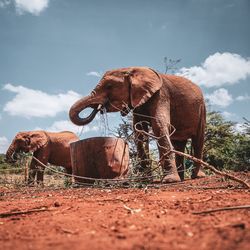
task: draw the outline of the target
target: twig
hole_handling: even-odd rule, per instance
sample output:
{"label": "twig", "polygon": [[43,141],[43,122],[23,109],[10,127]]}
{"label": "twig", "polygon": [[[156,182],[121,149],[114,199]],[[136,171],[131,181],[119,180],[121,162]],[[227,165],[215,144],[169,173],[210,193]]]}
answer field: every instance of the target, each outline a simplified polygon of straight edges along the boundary
{"label": "twig", "polygon": [[136,213],[141,212],[141,211],[140,207],[139,209],[133,209],[124,204],[123,207],[127,210],[132,214]]}
{"label": "twig", "polygon": [[196,162],[201,164],[202,165],[206,168],[219,175],[223,176],[240,183],[247,188],[250,189],[250,185],[246,182],[241,179],[238,178],[230,174],[223,172],[222,172],[218,170],[214,167],[203,161],[194,157],[182,152],[180,152],[176,150],[172,149],[171,151],[176,154],[187,157],[188,158]]}
{"label": "twig", "polygon": [[230,227],[238,228],[245,229],[246,226],[245,223],[239,222],[240,223],[227,224],[215,225],[214,228],[217,228]]}
{"label": "twig", "polygon": [[102,199],[98,200],[94,200],[97,202],[114,202],[112,201],[116,202],[115,201],[124,203],[128,201],[128,199],[125,200],[117,198],[118,199],[108,199],[100,200]]}
{"label": "twig", "polygon": [[47,208],[42,208],[38,209],[34,209],[23,211],[17,211],[2,213],[0,213],[0,218],[3,218],[12,216],[24,214],[28,214],[36,212],[41,212],[48,211],[51,209]]}
{"label": "twig", "polygon": [[77,231],[73,231],[68,229],[62,228],[59,229],[64,233],[69,234],[77,234],[78,232]]}
{"label": "twig", "polygon": [[214,209],[206,210],[204,211],[192,212],[192,214],[203,214],[215,212],[229,210],[244,209],[250,209],[250,205],[242,205],[244,206],[239,206],[225,207]]}

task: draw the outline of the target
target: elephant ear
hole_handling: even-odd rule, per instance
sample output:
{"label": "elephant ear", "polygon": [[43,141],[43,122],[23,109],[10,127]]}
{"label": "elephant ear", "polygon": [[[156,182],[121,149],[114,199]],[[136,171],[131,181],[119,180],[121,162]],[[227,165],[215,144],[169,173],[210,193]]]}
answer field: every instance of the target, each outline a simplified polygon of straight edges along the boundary
{"label": "elephant ear", "polygon": [[30,132],[30,137],[28,138],[29,140],[29,147],[30,151],[34,152],[40,148],[44,146],[48,143],[48,137],[45,132],[41,131],[32,131],[34,132]]}
{"label": "elephant ear", "polygon": [[162,86],[162,81],[161,77],[157,72],[150,68],[143,67],[141,68],[134,68],[130,73],[131,91],[130,95],[131,101],[132,106],[135,108],[143,104],[151,98],[153,94],[159,90]]}

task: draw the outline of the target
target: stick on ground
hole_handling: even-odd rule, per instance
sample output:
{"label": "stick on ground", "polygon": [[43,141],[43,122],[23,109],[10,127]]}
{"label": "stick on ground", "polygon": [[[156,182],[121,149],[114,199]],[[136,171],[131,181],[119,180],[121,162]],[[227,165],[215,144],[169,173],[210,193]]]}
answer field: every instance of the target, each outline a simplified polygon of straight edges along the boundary
{"label": "stick on ground", "polygon": [[36,212],[41,212],[48,211],[51,209],[45,208],[41,208],[39,209],[34,209],[23,211],[17,211],[2,213],[0,213],[0,218],[3,218],[17,215],[28,214]]}
{"label": "stick on ground", "polygon": [[229,210],[244,209],[250,209],[250,205],[242,205],[244,206],[239,206],[225,207],[213,209],[203,211],[193,212],[191,213],[194,214],[205,214],[215,212]]}

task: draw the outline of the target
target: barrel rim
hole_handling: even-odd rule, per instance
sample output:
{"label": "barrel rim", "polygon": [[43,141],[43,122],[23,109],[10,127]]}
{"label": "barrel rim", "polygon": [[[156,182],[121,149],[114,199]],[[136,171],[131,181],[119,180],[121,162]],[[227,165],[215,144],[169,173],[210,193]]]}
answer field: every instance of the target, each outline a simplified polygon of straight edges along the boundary
{"label": "barrel rim", "polygon": [[97,137],[91,137],[87,138],[72,142],[69,144],[71,145],[86,141],[86,142],[88,141],[97,140],[98,142],[98,139],[101,139],[105,141],[106,138],[107,140],[110,139],[115,140],[113,139],[117,140],[121,140],[125,143],[127,142],[122,138],[111,136],[113,137],[109,136],[99,136]]}

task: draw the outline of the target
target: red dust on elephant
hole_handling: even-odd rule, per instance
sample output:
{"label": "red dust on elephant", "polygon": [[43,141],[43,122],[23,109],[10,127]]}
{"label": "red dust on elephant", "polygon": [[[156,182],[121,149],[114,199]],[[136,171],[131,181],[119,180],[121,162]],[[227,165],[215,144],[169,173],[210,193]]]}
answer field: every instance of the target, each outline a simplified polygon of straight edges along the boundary
{"label": "red dust on elephant", "polygon": [[[70,152],[70,143],[80,139],[73,133],[68,131],[58,132],[34,131],[30,131],[26,132],[21,132],[17,133],[6,153],[6,161],[15,161],[15,155],[20,152],[28,153],[29,152],[33,152],[33,155],[41,162],[45,165],[48,163],[55,165],[64,167],[66,169],[67,173],[71,174],[72,170]],[[44,174],[44,166],[39,166],[39,164],[35,159],[32,159],[30,166],[28,181],[29,184],[33,183],[36,177],[38,183],[42,183]]]}
{"label": "red dust on elephant", "polygon": [[[144,67],[130,67],[107,71],[104,75],[91,94],[77,101],[71,108],[69,114],[71,121],[77,125],[83,125],[87,124],[93,120],[98,111],[102,111],[104,109],[108,112],[115,112],[120,111],[122,115],[126,115],[130,110],[133,110],[133,124],[141,126],[140,130],[148,131],[150,125],[155,136],[159,137],[158,144],[158,149],[162,167],[167,174],[164,178],[164,182],[177,182],[184,179],[184,168],[183,157],[168,152],[173,145],[175,149],[183,152],[188,139],[192,138],[192,145],[195,157],[201,159],[203,154],[204,134],[206,119],[206,111],[204,98],[200,88],[189,80],[180,76],[161,74],[150,68]],[[139,139],[137,144],[138,156],[142,159],[141,170],[146,167],[148,147],[148,137],[145,141],[142,134],[135,130],[136,135]],[[200,170],[200,164],[195,163],[194,169],[192,171],[192,178],[205,175]],[[80,112],[87,108],[93,108],[93,112],[86,118],[79,117]],[[170,138],[171,128],[170,124],[176,128],[175,133]]]}

